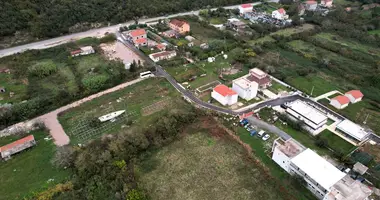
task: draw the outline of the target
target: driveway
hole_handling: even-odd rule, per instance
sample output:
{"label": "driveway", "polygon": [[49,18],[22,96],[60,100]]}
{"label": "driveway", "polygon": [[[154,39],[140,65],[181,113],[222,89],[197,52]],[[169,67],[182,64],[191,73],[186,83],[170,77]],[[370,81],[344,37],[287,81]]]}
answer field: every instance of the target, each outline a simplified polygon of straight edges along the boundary
{"label": "driveway", "polygon": [[258,119],[255,117],[250,116],[250,117],[245,118],[249,121],[249,123],[258,127],[262,129],[268,130],[268,131],[277,135],[285,140],[287,140],[291,138],[292,137],[285,132],[273,125],[267,123],[263,121]]}

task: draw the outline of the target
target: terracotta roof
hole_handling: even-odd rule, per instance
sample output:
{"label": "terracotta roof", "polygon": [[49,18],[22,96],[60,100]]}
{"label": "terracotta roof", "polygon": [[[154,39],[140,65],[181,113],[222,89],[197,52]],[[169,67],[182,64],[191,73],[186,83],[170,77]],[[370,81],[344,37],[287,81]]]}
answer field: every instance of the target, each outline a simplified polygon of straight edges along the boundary
{"label": "terracotta roof", "polygon": [[179,20],[176,19],[174,19],[170,21],[170,24],[172,24],[178,27],[181,27],[185,24],[189,24],[185,21]]}
{"label": "terracotta roof", "polygon": [[161,51],[163,52],[160,52],[156,53],[150,55],[155,58],[169,55],[175,52],[171,51]]}
{"label": "terracotta roof", "polygon": [[260,86],[265,85],[271,82],[271,80],[268,76],[264,76],[266,77],[260,79],[255,76],[251,75],[247,77],[248,80],[252,82],[253,81],[258,83],[259,85]]}
{"label": "terracotta roof", "polygon": [[305,2],[307,3],[305,4],[309,4],[309,5],[313,4],[317,4],[317,2],[315,1],[310,0]]}
{"label": "terracotta roof", "polygon": [[142,36],[140,35],[145,35],[146,33],[147,32],[143,29],[138,29],[131,31],[129,34],[133,37]]}
{"label": "terracotta roof", "polygon": [[237,94],[237,93],[225,85],[221,84],[217,86],[214,89],[214,91],[222,95],[222,96],[226,96],[233,95]]}
{"label": "terracotta roof", "polygon": [[287,12],[282,8],[281,8],[277,10],[279,11],[278,12],[283,15]]}
{"label": "terracotta roof", "polygon": [[243,8],[247,8],[254,7],[250,4],[242,4],[241,7]]}
{"label": "terracotta roof", "polygon": [[32,135],[30,135],[28,136],[13,142],[4,146],[0,147],[0,152],[3,152],[18,146],[21,145],[26,144],[24,143],[32,141],[34,140],[34,136]]}
{"label": "terracotta roof", "polygon": [[164,49],[166,46],[165,45],[160,43],[159,45],[158,43],[156,47],[159,49]]}
{"label": "terracotta roof", "polygon": [[140,38],[136,40],[133,42],[136,44],[142,44],[147,42],[147,39],[145,38]]}
{"label": "terracotta roof", "polygon": [[342,95],[338,95],[340,96],[337,96],[331,99],[331,101],[334,100],[338,101],[341,105],[348,104],[350,101],[348,97]]}
{"label": "terracotta roof", "polygon": [[360,98],[364,96],[360,90],[352,90],[345,93],[346,94],[350,94],[356,99]]}
{"label": "terracotta roof", "polygon": [[254,113],[252,110],[251,112],[245,113],[244,113],[238,117],[241,119],[244,119],[245,118],[253,115]]}
{"label": "terracotta roof", "polygon": [[79,49],[80,50],[71,51],[71,55],[75,55],[81,53],[83,51]]}

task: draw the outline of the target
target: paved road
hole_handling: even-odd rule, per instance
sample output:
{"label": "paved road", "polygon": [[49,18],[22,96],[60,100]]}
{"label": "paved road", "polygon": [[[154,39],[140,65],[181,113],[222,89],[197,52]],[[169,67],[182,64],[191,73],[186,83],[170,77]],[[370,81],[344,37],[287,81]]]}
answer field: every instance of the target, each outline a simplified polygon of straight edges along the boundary
{"label": "paved road", "polygon": [[[27,50],[34,49],[43,49],[52,47],[73,41],[81,38],[90,37],[100,37],[104,36],[106,32],[110,33],[114,33],[118,31],[121,26],[126,26],[136,23],[133,21],[128,21],[128,22],[121,24],[96,29],[92,29],[87,31],[63,36],[50,39],[32,43],[0,50],[0,57],[2,57],[22,52]],[[186,15],[198,15],[200,10],[195,11],[184,12],[171,15],[151,18],[139,20],[139,23],[145,23],[154,21],[158,21],[159,19],[163,19]],[[238,8],[239,5],[234,5],[232,6],[226,6],[223,8],[229,9],[233,9]],[[252,5],[257,5],[261,4],[261,2],[257,2]],[[213,10],[217,8],[213,8]]]}
{"label": "paved road", "polygon": [[252,124],[262,129],[268,130],[269,132],[274,133],[285,140],[287,140],[291,138],[291,136],[277,127],[273,125],[267,123],[263,121],[251,116],[252,117],[247,117],[247,120]]}

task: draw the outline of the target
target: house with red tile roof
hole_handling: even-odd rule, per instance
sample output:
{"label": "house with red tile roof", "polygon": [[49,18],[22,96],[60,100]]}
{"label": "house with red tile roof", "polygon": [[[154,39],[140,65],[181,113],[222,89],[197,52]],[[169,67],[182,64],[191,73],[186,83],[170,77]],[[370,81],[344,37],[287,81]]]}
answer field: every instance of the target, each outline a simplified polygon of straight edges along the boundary
{"label": "house with red tile roof", "polygon": [[158,44],[157,43],[156,48],[161,51],[167,50],[166,49],[166,45],[165,45],[162,43]]}
{"label": "house with red tile roof", "polygon": [[361,101],[364,96],[362,92],[359,90],[352,90],[347,92],[346,91],[345,95],[350,101],[352,103],[356,103],[360,101]]}
{"label": "house with red tile roof", "polygon": [[250,4],[243,4],[238,7],[240,15],[242,16],[246,13],[254,11],[253,10],[253,6]]}
{"label": "house with red tile roof", "polygon": [[230,105],[237,103],[238,97],[238,93],[233,90],[225,85],[221,84],[215,87],[211,93],[212,98],[213,98],[223,105],[223,106]]}
{"label": "house with red tile roof", "polygon": [[309,0],[305,2],[305,9],[309,11],[315,11],[317,7],[317,1],[311,0]]}
{"label": "house with red tile roof", "polygon": [[81,49],[75,50],[70,52],[71,56],[74,57],[83,55],[87,55],[91,54],[96,52],[95,51],[92,46],[85,46],[83,47],[79,48]]}
{"label": "house with red tile roof", "polygon": [[29,135],[29,136],[23,138],[6,145],[1,147],[0,148],[1,157],[6,160],[9,159],[10,159],[11,155],[15,154],[33,146],[37,143],[36,142],[33,135]]}
{"label": "house with red tile roof", "polygon": [[132,41],[135,45],[136,46],[146,46],[148,45],[147,34],[145,30],[143,29],[135,29],[137,30],[132,30],[128,32],[127,31],[127,36],[128,40]]}
{"label": "house with red tile roof", "polygon": [[172,19],[169,23],[169,27],[173,30],[179,33],[180,34],[184,34],[190,31],[190,26],[188,22],[181,20],[176,19]]}
{"label": "house with red tile roof", "polygon": [[283,20],[288,19],[289,16],[287,15],[285,10],[282,8],[279,9],[272,12],[272,18]]}
{"label": "house with red tile roof", "polygon": [[321,0],[321,5],[327,7],[327,8],[331,8],[333,3],[333,0]]}
{"label": "house with red tile roof", "polygon": [[341,95],[335,97],[330,100],[330,105],[331,105],[338,109],[342,109],[348,106],[350,102],[350,99],[348,97]]}

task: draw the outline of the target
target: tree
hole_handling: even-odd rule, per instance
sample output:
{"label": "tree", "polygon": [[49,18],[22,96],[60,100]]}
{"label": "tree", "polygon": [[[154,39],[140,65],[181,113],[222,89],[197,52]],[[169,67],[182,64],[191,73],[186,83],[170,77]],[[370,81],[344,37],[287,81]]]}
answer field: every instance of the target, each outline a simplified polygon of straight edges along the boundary
{"label": "tree", "polygon": [[53,165],[54,165],[61,168],[68,168],[73,167],[74,163],[74,151],[72,147],[68,145],[65,146],[57,147],[57,150],[52,160]]}
{"label": "tree", "polygon": [[145,200],[147,199],[145,195],[143,193],[136,189],[132,189],[132,190],[128,192],[126,200]]}
{"label": "tree", "polygon": [[137,64],[135,60],[133,60],[132,64],[130,66],[129,71],[132,72],[132,73],[137,71]]}

